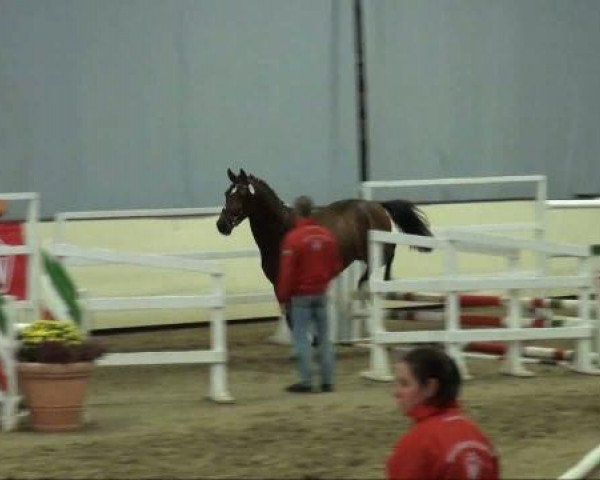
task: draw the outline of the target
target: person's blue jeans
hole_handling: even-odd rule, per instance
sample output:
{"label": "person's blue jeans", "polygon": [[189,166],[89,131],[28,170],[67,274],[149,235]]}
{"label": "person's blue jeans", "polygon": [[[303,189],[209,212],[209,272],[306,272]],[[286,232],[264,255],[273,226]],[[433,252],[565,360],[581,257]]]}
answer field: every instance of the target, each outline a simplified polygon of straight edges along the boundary
{"label": "person's blue jeans", "polygon": [[334,357],[334,349],[329,334],[329,328],[327,316],[327,295],[318,295],[296,296],[291,299],[291,307],[292,335],[297,358],[297,362],[301,383],[307,386],[312,384],[311,366],[312,360],[312,348],[309,333],[314,331],[318,335],[319,341],[319,356],[322,384],[333,385]]}

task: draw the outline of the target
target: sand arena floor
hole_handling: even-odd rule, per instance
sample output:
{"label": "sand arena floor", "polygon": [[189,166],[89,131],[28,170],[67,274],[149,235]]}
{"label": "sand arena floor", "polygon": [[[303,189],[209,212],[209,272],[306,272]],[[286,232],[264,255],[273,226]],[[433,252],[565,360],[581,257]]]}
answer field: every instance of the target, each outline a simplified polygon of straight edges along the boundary
{"label": "sand arena floor", "polygon": [[[408,424],[395,408],[391,384],[367,382],[357,374],[368,366],[368,351],[359,347],[337,347],[337,390],[329,394],[292,395],[282,389],[296,378],[289,346],[273,345],[265,340],[274,330],[274,323],[230,325],[227,330],[230,355],[229,386],[237,402],[231,405],[217,405],[206,401],[208,366],[106,367],[96,369],[88,402],[89,423],[80,433],[42,434],[25,430],[0,436],[0,478],[85,478],[140,479],[144,478],[347,479],[384,478],[384,461],[397,437],[407,430]],[[467,383],[462,396],[468,413],[478,420],[494,441],[501,455],[503,478],[556,478],[600,442],[600,378],[575,374],[557,366],[537,365],[531,368],[539,375],[529,379],[516,379],[498,374],[498,361],[472,360],[468,361],[475,378]],[[104,339],[111,349],[121,351],[188,348],[208,345],[207,329],[192,329],[112,336]]]}

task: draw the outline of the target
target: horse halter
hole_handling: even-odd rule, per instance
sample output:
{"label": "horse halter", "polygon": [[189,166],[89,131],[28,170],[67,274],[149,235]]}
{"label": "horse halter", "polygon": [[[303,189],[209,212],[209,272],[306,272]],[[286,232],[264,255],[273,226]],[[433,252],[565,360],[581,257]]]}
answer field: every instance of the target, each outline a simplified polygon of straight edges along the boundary
{"label": "horse halter", "polygon": [[245,215],[241,214],[233,214],[228,211],[224,206],[221,211],[220,219],[227,224],[231,231],[240,224],[246,217]]}
{"label": "horse halter", "polygon": [[[240,184],[234,183],[226,193],[226,199],[225,206],[222,208],[220,216],[217,222],[217,227],[221,233],[228,234],[244,220],[247,216],[244,207],[245,197],[249,195],[252,196],[255,194],[255,187],[251,183],[245,184]],[[234,208],[230,204],[234,195],[236,196],[233,200],[235,204]]]}

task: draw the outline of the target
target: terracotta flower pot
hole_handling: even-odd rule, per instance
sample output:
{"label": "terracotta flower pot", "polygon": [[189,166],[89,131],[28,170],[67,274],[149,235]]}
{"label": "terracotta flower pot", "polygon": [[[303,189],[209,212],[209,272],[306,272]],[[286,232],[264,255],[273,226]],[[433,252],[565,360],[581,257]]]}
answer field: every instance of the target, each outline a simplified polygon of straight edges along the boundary
{"label": "terracotta flower pot", "polygon": [[59,364],[33,363],[22,362],[17,365],[19,388],[23,393],[26,404],[30,412],[31,424],[34,430],[51,432],[72,430],[80,428],[83,423],[83,408],[91,374],[94,364],[90,362]]}

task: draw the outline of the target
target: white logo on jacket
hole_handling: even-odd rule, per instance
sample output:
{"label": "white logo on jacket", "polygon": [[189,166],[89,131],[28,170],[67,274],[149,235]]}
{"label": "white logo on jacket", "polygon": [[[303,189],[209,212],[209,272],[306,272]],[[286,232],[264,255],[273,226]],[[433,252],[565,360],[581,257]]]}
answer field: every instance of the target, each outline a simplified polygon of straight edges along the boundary
{"label": "white logo on jacket", "polygon": [[322,249],[323,245],[323,243],[319,240],[313,240],[311,243],[311,249],[314,251],[319,251]]}
{"label": "white logo on jacket", "polygon": [[470,451],[465,456],[464,460],[466,473],[469,480],[477,480],[480,475],[482,463],[481,459],[477,453]]}
{"label": "white logo on jacket", "polygon": [[458,456],[464,453],[463,459],[465,471],[469,480],[476,480],[480,477],[483,461],[479,452],[483,452],[490,456],[494,456],[494,454],[489,447],[481,442],[473,440],[457,442],[447,456],[445,460],[449,463],[453,463],[456,461]]}

